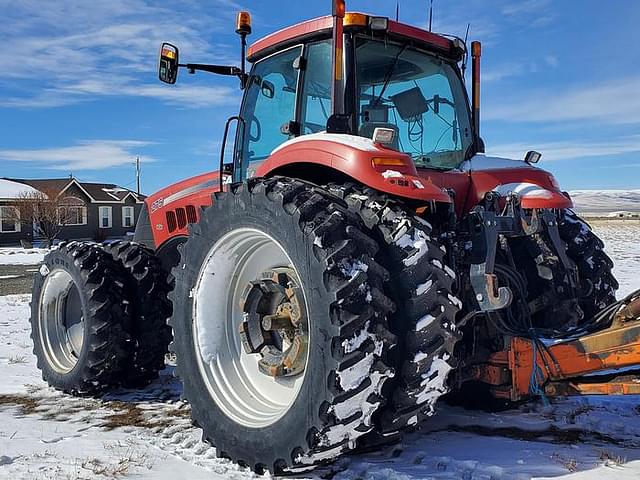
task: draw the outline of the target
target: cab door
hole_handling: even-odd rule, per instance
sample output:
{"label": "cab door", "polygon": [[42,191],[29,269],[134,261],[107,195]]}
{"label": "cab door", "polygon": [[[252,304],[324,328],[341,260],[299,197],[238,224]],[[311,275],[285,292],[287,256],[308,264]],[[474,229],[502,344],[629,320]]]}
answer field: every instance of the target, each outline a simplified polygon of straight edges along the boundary
{"label": "cab door", "polygon": [[291,138],[292,134],[288,127],[295,120],[299,77],[299,59],[302,53],[302,46],[297,46],[270,56],[258,62],[253,66],[245,93],[240,115],[244,122],[244,136],[240,128],[236,137],[236,146],[234,158],[236,158],[235,181],[241,181],[254,175],[259,165],[268,158],[274,149]]}

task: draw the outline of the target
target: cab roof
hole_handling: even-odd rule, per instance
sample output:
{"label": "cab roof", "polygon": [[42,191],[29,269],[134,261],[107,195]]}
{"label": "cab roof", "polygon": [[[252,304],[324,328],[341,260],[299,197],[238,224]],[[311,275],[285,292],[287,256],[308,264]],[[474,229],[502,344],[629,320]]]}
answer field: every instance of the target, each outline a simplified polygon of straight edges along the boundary
{"label": "cab roof", "polygon": [[[258,40],[249,47],[248,54],[248,61],[254,62],[291,45],[318,37],[322,38],[331,35],[333,24],[333,17],[326,16],[305,21],[277,31]],[[390,37],[405,41],[408,40],[418,45],[458,59],[464,54],[464,50],[451,39],[416,27],[388,19],[388,28],[383,32]],[[357,12],[349,12],[345,14],[344,25],[345,31],[366,31],[374,33],[369,27],[369,18],[383,18]]]}

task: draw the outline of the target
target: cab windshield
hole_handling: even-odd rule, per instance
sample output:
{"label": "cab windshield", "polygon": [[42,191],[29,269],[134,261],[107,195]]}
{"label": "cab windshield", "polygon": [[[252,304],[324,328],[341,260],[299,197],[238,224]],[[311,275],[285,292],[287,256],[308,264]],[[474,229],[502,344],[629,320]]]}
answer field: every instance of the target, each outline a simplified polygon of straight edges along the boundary
{"label": "cab windshield", "polygon": [[435,56],[408,46],[360,38],[356,46],[356,53],[358,92],[358,135],[371,138],[376,127],[393,128],[396,132],[394,143],[390,147],[411,155],[417,167],[443,169],[456,168],[464,159],[465,153],[472,142],[472,133],[469,120],[469,109],[461,80],[453,66]]}

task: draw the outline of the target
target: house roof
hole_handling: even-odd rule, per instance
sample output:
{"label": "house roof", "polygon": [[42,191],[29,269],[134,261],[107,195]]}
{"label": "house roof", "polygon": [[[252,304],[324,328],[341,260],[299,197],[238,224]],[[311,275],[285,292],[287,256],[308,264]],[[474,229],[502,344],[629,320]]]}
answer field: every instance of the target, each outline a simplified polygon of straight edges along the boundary
{"label": "house roof", "polygon": [[36,193],[38,192],[38,190],[28,185],[21,183],[4,179],[0,179],[0,199],[4,200],[7,199],[16,199],[21,197],[26,194],[26,195]]}
{"label": "house roof", "polygon": [[123,202],[127,196],[132,195],[134,199],[141,201],[147,198],[143,195],[138,195],[134,192],[130,190],[111,183],[102,183],[80,182],[74,178],[52,179],[11,179],[5,178],[4,180],[13,183],[23,184],[45,193],[54,194],[59,195],[71,186],[76,185],[94,202],[100,203],[105,202]]}

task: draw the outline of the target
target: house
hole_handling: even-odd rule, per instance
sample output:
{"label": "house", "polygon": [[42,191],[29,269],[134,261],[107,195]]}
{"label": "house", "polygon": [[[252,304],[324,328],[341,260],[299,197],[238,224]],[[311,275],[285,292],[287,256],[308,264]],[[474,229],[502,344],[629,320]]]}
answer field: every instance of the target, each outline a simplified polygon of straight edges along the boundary
{"label": "house", "polygon": [[615,212],[610,212],[607,216],[610,218],[628,219],[632,219],[639,218],[639,217],[638,213],[631,212],[627,211],[613,211]]}
{"label": "house", "polygon": [[24,222],[16,219],[17,209],[11,206],[15,199],[34,192],[40,192],[50,198],[55,197],[60,218],[64,218],[57,238],[61,240],[90,240],[103,241],[109,239],[123,238],[134,231],[139,214],[144,202],[144,196],[113,184],[81,182],[72,177],[60,179],[18,179],[8,178],[0,179],[0,246],[16,245],[23,241],[33,242],[41,239],[35,228],[27,227]]}

